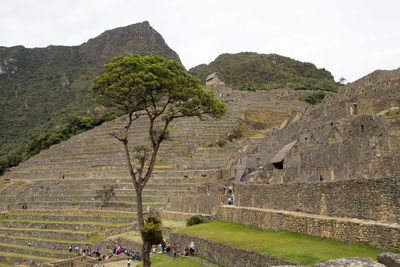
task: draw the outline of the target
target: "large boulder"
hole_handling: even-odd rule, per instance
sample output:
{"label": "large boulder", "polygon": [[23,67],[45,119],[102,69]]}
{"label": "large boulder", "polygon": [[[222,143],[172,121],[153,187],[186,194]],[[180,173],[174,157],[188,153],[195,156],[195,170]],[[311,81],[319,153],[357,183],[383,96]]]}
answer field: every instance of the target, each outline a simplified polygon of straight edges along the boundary
{"label": "large boulder", "polygon": [[378,261],[388,267],[400,267],[400,254],[390,253],[386,252],[388,253],[383,253],[381,254],[377,257]]}
{"label": "large boulder", "polygon": [[384,267],[386,266],[382,264],[375,261],[370,258],[366,258],[356,257],[354,258],[345,258],[332,260],[321,262],[315,264],[314,267],[365,267]]}

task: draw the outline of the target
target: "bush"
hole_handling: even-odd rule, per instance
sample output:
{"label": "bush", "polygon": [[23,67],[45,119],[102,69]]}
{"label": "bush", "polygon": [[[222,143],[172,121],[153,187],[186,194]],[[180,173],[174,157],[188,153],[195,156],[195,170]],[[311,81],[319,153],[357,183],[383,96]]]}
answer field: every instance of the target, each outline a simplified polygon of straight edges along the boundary
{"label": "bush", "polygon": [[190,226],[198,224],[206,223],[210,221],[209,219],[200,215],[197,215],[190,217],[186,224],[188,226]]}
{"label": "bush", "polygon": [[116,185],[105,185],[102,187],[104,188],[97,191],[96,190],[96,194],[95,198],[101,200],[103,204],[103,206],[107,206],[110,200],[116,195],[115,191]]}

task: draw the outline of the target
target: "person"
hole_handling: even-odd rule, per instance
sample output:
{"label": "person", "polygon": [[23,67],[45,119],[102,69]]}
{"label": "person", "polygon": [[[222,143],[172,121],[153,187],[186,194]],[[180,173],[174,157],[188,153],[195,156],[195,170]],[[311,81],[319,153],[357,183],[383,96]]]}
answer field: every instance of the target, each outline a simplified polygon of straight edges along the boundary
{"label": "person", "polygon": [[36,241],[35,244],[36,248],[38,248],[38,243]]}
{"label": "person", "polygon": [[228,200],[228,205],[231,205],[232,203],[231,197],[229,197]]}
{"label": "person", "polygon": [[165,252],[166,244],[164,240],[161,242],[162,253],[164,254]]}
{"label": "person", "polygon": [[152,253],[156,253],[156,245],[153,245],[152,248]]}
{"label": "person", "polygon": [[31,241],[29,241],[28,244],[29,247],[31,247]]}
{"label": "person", "polygon": [[128,267],[130,267],[130,259],[128,257],[127,266]]}
{"label": "person", "polygon": [[171,250],[171,247],[169,243],[168,242],[167,240],[166,252],[167,256]]}
{"label": "person", "polygon": [[75,252],[78,253],[79,249],[77,245],[75,248]]}
{"label": "person", "polygon": [[70,244],[68,249],[71,254],[72,252],[72,245]]}
{"label": "person", "polygon": [[185,252],[185,256],[189,256],[189,249],[186,245]]}
{"label": "person", "polygon": [[173,249],[173,253],[174,259],[176,259],[177,249],[177,247],[175,243],[174,244]]}
{"label": "person", "polygon": [[193,256],[194,256],[195,246],[194,242],[192,241],[190,245],[190,255]]}

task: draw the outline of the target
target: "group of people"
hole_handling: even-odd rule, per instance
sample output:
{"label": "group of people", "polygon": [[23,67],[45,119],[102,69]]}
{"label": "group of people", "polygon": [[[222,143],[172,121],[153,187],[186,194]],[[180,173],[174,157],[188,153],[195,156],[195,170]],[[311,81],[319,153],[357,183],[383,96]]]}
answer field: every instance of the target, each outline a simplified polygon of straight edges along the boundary
{"label": "group of people", "polygon": [[[235,200],[234,189],[234,185],[232,185],[228,187],[226,185],[222,188],[224,188],[224,194],[227,195],[228,195],[227,202],[228,205],[233,205]],[[223,205],[223,203],[220,204]]]}
{"label": "group of people", "polygon": [[194,256],[195,247],[194,242],[190,242],[192,243],[189,245],[189,249],[186,245],[185,252],[185,256]]}
{"label": "group of people", "polygon": [[[32,245],[31,241],[28,241],[28,246],[31,247]],[[35,242],[35,247],[38,248],[39,246],[37,242]]]}
{"label": "group of people", "polygon": [[73,246],[70,244],[68,248],[68,249],[71,254],[74,249],[75,253],[79,254],[80,252],[80,255],[86,255],[91,256],[92,254],[92,249],[90,247],[86,247],[79,249],[79,248],[77,245],[73,250]]}
{"label": "group of people", "polygon": [[111,259],[114,255],[118,255],[117,256],[123,253],[124,254],[129,257],[128,260],[128,265],[130,265],[130,259],[138,261],[142,261],[142,257],[140,253],[139,252],[135,252],[131,250],[126,248],[122,248],[121,246],[117,245],[114,248],[112,253],[110,253],[108,257],[105,255],[104,255],[99,259],[103,261],[104,261],[107,259]]}
{"label": "group of people", "polygon": [[[164,255],[164,253],[168,255],[170,255],[171,251],[171,245],[169,241],[168,240],[164,241],[164,239],[161,243],[162,252]],[[172,253],[174,258],[176,259],[177,251],[177,247],[175,243],[174,243],[172,247]]]}

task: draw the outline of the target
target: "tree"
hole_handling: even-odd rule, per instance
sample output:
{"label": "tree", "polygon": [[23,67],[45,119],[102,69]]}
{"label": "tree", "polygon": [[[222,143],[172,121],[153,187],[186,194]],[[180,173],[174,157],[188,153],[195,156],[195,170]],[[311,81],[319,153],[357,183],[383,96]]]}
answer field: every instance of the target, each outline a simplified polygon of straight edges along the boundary
{"label": "tree", "polygon": [[116,195],[115,191],[116,185],[105,185],[102,187],[104,188],[97,191],[96,192],[96,198],[101,200],[103,204],[103,206],[107,206],[110,200]]}
{"label": "tree", "polygon": [[[162,142],[168,138],[168,128],[173,119],[196,116],[200,118],[205,114],[219,119],[225,112],[225,105],[214,98],[212,92],[205,91],[201,86],[199,80],[186,72],[183,66],[175,61],[166,59],[156,56],[147,56],[141,57],[136,55],[128,54],[129,55],[114,58],[105,66],[106,72],[95,78],[91,88],[97,101],[104,106],[117,108],[127,114],[127,125],[120,131],[111,134],[123,144],[128,168],[136,192],[138,224],[143,242],[142,250],[144,266],[151,266],[150,258],[151,242],[146,239],[142,202],[142,192],[152,174],[159,148]],[[131,159],[131,153],[128,147],[128,132],[135,120],[143,116],[148,119],[150,144],[146,146],[135,147],[133,158],[136,162]],[[156,122],[161,123],[161,126],[156,127]]]}

